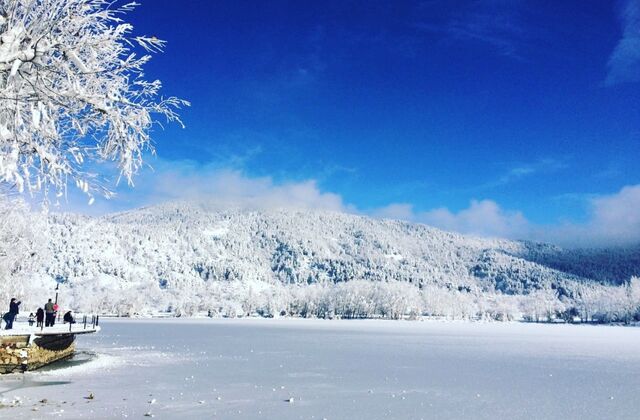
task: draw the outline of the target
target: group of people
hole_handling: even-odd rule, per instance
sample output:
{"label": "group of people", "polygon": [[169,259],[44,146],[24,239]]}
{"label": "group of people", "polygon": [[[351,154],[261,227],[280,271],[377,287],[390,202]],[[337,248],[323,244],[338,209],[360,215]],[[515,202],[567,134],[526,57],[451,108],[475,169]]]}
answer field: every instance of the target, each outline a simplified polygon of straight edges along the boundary
{"label": "group of people", "polygon": [[[36,314],[30,313],[28,320],[29,325],[31,326],[35,323],[37,328],[48,327],[53,327],[55,324],[56,317],[60,307],[49,298],[48,301],[43,307],[37,309]],[[13,328],[13,324],[15,319],[19,313],[19,308],[22,302],[17,300],[16,298],[12,298],[9,305],[9,311],[3,315],[2,319],[5,321],[5,329],[9,330]],[[63,323],[76,323],[71,310],[70,310],[63,315]]]}

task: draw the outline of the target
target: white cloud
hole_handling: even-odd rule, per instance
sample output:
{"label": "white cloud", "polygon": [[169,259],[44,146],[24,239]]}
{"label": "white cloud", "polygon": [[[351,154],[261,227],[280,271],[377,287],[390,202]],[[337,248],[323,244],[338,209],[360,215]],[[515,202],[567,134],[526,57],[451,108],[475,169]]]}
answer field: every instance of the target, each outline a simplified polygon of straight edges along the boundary
{"label": "white cloud", "polygon": [[156,160],[153,170],[149,169],[142,171],[136,179],[136,188],[120,187],[115,198],[109,200],[98,198],[93,206],[86,206],[86,196],[74,195],[67,204],[62,206],[62,210],[91,214],[101,214],[169,201],[186,200],[201,200],[224,207],[246,207],[259,209],[272,208],[309,208],[348,212],[354,211],[353,207],[346,205],[339,194],[321,191],[315,180],[292,181],[277,183],[270,177],[249,177],[239,170],[223,168],[217,165],[207,165],[188,160],[176,161]]}
{"label": "white cloud", "polygon": [[621,11],[622,36],[608,60],[608,73],[604,84],[613,85],[621,83],[640,81],[640,0],[627,0]]}
{"label": "white cloud", "polygon": [[418,219],[425,223],[440,227],[446,230],[451,230],[471,234],[483,236],[490,236],[512,238],[521,238],[528,235],[529,224],[523,215],[519,212],[508,211],[501,209],[495,201],[487,200],[478,201],[473,200],[468,208],[455,213],[443,208],[437,209],[420,214]]}
{"label": "white cloud", "polygon": [[537,236],[544,240],[567,245],[587,247],[614,245],[624,245],[640,243],[640,185],[625,186],[618,192],[614,194],[595,197],[589,200],[590,214],[589,220],[583,224],[569,224],[547,227],[538,232]]}
{"label": "white cloud", "polygon": [[258,208],[273,208],[277,207],[294,208],[312,208],[339,211],[348,211],[348,207],[343,202],[339,195],[327,192],[321,192],[315,180],[308,180],[296,182],[275,183],[271,177],[249,177],[236,170],[201,167],[197,165],[186,163],[158,173],[149,198],[153,201],[166,201],[178,199],[210,199],[218,202]]}
{"label": "white cloud", "polygon": [[443,207],[423,212],[414,212],[412,206],[405,204],[393,204],[376,211],[377,216],[407,220],[422,223],[445,230],[481,236],[510,238],[515,239],[525,238],[529,235],[530,225],[524,216],[519,212],[503,210],[496,202],[489,200],[472,200],[468,208],[455,212]]}
{"label": "white cloud", "polygon": [[592,224],[600,229],[605,228],[611,234],[617,236],[634,237],[640,237],[640,185],[626,187],[616,194],[593,199],[593,212],[594,216]]}
{"label": "white cloud", "polygon": [[496,181],[487,185],[487,186],[491,187],[505,185],[518,180],[522,178],[532,176],[538,174],[549,174],[569,167],[565,161],[551,158],[545,158],[533,162],[520,164],[512,168]]}
{"label": "white cloud", "polygon": [[[473,41],[487,45],[496,50],[499,54],[517,59],[522,59],[518,52],[521,48],[529,43],[531,29],[522,16],[526,9],[526,2],[511,0],[507,1],[479,0],[467,4],[464,8],[452,8],[454,15],[442,22],[430,22],[434,14],[430,14],[426,20],[415,25],[419,29],[424,31],[442,33],[454,40],[465,41]],[[425,10],[431,10],[426,5]]]}
{"label": "white cloud", "polygon": [[393,204],[377,210],[374,215],[383,217],[423,223],[446,230],[475,235],[516,239],[530,239],[572,247],[597,247],[636,244],[640,243],[640,184],[623,187],[619,192],[608,195],[586,195],[589,214],[587,221],[583,223],[568,223],[544,225],[532,224],[520,211],[509,211],[502,208],[495,202],[490,200],[472,200],[468,208],[455,212],[445,208],[439,208],[424,212],[415,212],[410,204]]}

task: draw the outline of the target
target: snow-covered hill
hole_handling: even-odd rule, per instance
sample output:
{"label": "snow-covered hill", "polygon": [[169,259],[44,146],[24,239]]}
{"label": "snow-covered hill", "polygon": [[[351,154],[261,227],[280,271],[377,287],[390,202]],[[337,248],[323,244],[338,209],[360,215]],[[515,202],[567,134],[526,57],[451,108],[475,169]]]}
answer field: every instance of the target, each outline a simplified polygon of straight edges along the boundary
{"label": "snow-covered hill", "polygon": [[[55,214],[47,216],[45,232],[47,247],[36,252],[34,264],[23,272],[36,273],[51,284],[56,278],[72,296],[75,306],[106,311],[177,310],[189,312],[223,306],[222,301],[240,306],[255,294],[282,295],[305,286],[319,288],[358,280],[380,285],[397,283],[415,290],[443,290],[454,293],[505,295],[527,295],[541,290],[568,299],[574,297],[582,284],[601,282],[621,283],[640,273],[640,251],[636,249],[602,251],[598,254],[581,251],[565,251],[553,246],[523,242],[472,237],[446,232],[423,225],[324,211],[302,210],[220,210],[203,203],[173,203],[97,218]],[[250,303],[247,311],[259,307]]]}

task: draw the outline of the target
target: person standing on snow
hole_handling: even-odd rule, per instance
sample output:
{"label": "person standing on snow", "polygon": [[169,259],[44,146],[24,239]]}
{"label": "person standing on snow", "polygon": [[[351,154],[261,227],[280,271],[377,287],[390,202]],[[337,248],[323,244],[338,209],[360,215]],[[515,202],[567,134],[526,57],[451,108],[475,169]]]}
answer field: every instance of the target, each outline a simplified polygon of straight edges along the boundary
{"label": "person standing on snow", "polygon": [[10,302],[9,311],[9,312],[4,315],[4,319],[6,323],[5,329],[8,330],[12,329],[13,323],[15,319],[19,312],[19,307],[21,303],[21,302],[16,300],[16,298],[12,298]]}
{"label": "person standing on snow", "polygon": [[46,317],[45,320],[45,327],[47,327],[54,326],[55,320],[55,312],[54,305],[52,301],[52,299],[49,299],[44,308]]}
{"label": "person standing on snow", "polygon": [[40,327],[39,328],[43,327],[44,322],[45,314],[44,310],[42,308],[38,308],[36,312],[36,327]]}

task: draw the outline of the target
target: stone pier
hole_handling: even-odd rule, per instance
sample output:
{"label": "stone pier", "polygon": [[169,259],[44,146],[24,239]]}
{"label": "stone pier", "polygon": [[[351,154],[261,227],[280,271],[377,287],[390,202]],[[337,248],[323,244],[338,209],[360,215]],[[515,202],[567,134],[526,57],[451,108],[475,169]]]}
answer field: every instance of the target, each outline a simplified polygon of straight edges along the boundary
{"label": "stone pier", "polygon": [[37,369],[51,363],[69,358],[75,353],[75,335],[97,332],[98,327],[79,331],[61,332],[56,331],[36,332],[29,334],[8,334],[5,330],[0,337],[0,374],[20,372]]}

